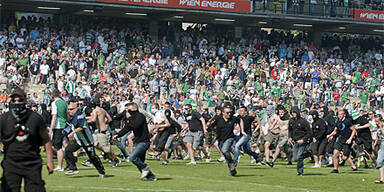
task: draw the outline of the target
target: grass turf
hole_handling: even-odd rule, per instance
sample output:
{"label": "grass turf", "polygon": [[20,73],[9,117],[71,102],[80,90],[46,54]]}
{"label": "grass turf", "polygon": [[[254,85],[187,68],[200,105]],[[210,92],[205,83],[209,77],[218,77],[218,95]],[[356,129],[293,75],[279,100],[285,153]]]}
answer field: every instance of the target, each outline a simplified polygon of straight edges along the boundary
{"label": "grass turf", "polygon": [[331,168],[310,168],[313,164],[305,163],[304,176],[300,177],[296,176],[296,164],[289,166],[283,161],[278,161],[273,168],[263,165],[251,165],[247,154],[241,159],[237,169],[238,175],[234,177],[229,176],[227,165],[217,162],[205,163],[205,161],[201,161],[196,165],[186,165],[187,161],[183,161],[171,160],[167,166],[162,166],[161,161],[149,159],[147,161],[151,168],[158,178],[158,181],[150,182],[140,180],[140,174],[134,165],[130,162],[123,162],[120,167],[112,167],[111,163],[102,162],[106,169],[106,177],[102,179],[98,176],[96,169],[82,166],[80,162],[85,160],[85,157],[81,157],[77,163],[80,173],[72,176],[67,176],[62,172],[56,172],[52,175],[48,175],[46,168],[43,169],[43,178],[46,183],[47,192],[57,192],[80,191],[84,192],[113,191],[145,191],[174,192],[189,191],[194,192],[237,191],[266,191],[270,192],[291,191],[329,191],[333,192],[348,191],[362,191],[360,192],[381,191],[384,189],[384,185],[380,185],[374,184],[375,179],[378,179],[379,174],[378,170],[360,168],[358,172],[352,172],[347,163],[345,167],[339,167],[340,174],[330,174]]}

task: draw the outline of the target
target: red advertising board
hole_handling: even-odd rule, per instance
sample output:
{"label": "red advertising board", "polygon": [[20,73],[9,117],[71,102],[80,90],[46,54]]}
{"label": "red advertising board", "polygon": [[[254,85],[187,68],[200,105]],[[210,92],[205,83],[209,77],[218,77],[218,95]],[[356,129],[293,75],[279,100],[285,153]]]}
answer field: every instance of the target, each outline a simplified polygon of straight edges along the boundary
{"label": "red advertising board", "polygon": [[359,20],[374,21],[379,21],[384,22],[384,11],[379,11],[367,10],[355,9],[354,12],[354,18]]}
{"label": "red advertising board", "polygon": [[236,12],[250,12],[251,8],[251,0],[98,0],[96,1],[103,2],[118,3],[123,4],[138,5],[149,6],[166,7],[183,8],[187,8],[207,10],[225,11]]}

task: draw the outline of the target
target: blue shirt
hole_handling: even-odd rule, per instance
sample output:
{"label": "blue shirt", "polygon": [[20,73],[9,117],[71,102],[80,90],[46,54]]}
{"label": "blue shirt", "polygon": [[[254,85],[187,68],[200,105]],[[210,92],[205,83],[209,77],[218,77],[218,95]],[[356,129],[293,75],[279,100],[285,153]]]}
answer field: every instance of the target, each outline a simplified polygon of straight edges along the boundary
{"label": "blue shirt", "polygon": [[319,82],[319,80],[320,72],[316,71],[315,71],[313,72],[312,73],[312,82],[317,82],[315,83]]}

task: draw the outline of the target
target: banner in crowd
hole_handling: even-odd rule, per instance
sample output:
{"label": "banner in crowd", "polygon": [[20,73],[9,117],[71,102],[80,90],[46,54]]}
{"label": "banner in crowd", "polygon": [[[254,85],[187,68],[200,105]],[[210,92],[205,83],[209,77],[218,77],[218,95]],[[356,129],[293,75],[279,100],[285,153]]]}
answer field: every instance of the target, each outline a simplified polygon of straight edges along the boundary
{"label": "banner in crowd", "polygon": [[355,9],[354,12],[354,18],[359,20],[374,21],[379,21],[384,22],[384,11],[380,11],[368,10]]}
{"label": "banner in crowd", "polygon": [[206,10],[226,11],[235,12],[251,12],[251,0],[96,0],[102,2],[106,2],[136,5],[150,6],[163,7],[187,8]]}

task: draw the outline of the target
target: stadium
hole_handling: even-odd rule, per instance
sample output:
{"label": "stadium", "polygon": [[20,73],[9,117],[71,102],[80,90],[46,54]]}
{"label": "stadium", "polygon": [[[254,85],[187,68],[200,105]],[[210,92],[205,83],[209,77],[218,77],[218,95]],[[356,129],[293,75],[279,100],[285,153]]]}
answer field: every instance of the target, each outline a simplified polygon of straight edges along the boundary
{"label": "stadium", "polygon": [[384,1],[374,0],[126,0],[0,0],[0,135],[2,168],[1,191],[53,192],[82,191],[161,191],[167,192],[264,191],[312,191],[316,192],[357,191],[382,191],[384,182]]}

